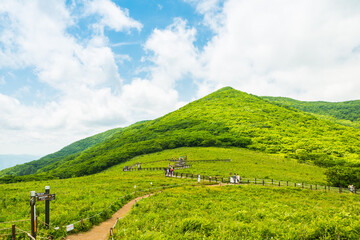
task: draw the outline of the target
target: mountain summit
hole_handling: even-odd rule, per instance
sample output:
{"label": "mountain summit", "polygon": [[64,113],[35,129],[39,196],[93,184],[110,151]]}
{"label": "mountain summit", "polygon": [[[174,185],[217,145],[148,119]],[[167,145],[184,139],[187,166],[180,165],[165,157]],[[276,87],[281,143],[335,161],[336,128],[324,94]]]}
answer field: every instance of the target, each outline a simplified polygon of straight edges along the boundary
{"label": "mountain summit", "polygon": [[[270,153],[280,153],[292,158],[296,158],[303,161],[312,161],[320,165],[335,164],[340,161],[353,162],[360,162],[360,132],[358,128],[348,127],[329,121],[320,119],[313,115],[296,109],[282,106],[260,97],[236,90],[230,87],[226,87],[206,96],[162,117],[151,121],[141,122],[122,129],[114,130],[101,139],[75,151],[69,146],[67,150],[68,154],[54,154],[61,156],[45,163],[46,157],[30,163],[26,167],[32,166],[34,175],[38,178],[47,176],[65,178],[93,174],[112,166],[126,161],[138,155],[181,147],[206,146],[239,147]],[[3,175],[21,175],[20,170],[24,167],[20,165],[17,170],[7,169],[0,172]]]}

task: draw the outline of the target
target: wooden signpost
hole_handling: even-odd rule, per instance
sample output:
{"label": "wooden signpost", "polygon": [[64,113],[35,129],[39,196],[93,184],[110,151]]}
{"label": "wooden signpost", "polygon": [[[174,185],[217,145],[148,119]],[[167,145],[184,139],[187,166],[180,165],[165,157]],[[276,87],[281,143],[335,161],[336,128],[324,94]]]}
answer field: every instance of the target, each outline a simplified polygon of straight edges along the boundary
{"label": "wooden signpost", "polygon": [[35,191],[31,191],[30,196],[31,216],[31,233],[32,237],[36,239],[37,228],[36,209],[35,205],[36,201],[45,201],[45,220],[46,228],[50,227],[49,226],[50,218],[50,201],[55,200],[55,194],[50,194],[50,186],[46,186],[45,189],[45,193],[36,193]]}

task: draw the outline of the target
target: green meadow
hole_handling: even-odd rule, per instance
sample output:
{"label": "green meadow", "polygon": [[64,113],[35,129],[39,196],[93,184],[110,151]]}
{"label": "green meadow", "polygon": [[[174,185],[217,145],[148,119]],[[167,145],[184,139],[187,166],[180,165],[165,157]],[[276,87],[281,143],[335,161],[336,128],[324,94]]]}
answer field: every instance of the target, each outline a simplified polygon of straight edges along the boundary
{"label": "green meadow", "polygon": [[184,187],[168,190],[138,202],[129,215],[119,221],[115,230],[115,239],[226,239],[355,239],[360,239],[360,199],[359,195],[342,194],[289,187],[267,187],[251,185],[228,185],[219,187]]}
{"label": "green meadow", "polygon": [[[230,172],[236,172],[245,178],[261,178],[324,185],[326,181],[323,169],[319,167],[287,159],[280,155],[273,155],[236,148],[220,148],[210,147],[208,148],[180,148],[136,157],[125,163],[118,165],[100,173],[94,175],[75,178],[5,184],[0,184],[0,191],[2,195],[0,199],[0,229],[10,227],[12,223],[5,223],[14,220],[30,219],[29,199],[30,191],[44,192],[44,187],[48,185],[51,187],[50,192],[56,194],[56,200],[51,202],[50,230],[45,230],[41,224],[39,225],[43,235],[50,234],[56,238],[60,238],[66,235],[65,226],[76,222],[74,232],[85,231],[108,218],[123,205],[135,196],[132,192],[137,191],[136,197],[149,192],[162,190],[170,185],[175,192],[174,187],[184,184],[196,184],[196,179],[169,178],[164,176],[164,171],[134,171],[124,172],[122,167],[140,163],[143,168],[152,167],[167,167],[169,163],[174,164],[167,159],[186,155],[191,168],[177,170],[194,174],[202,174],[227,178]],[[44,202],[37,202],[37,214],[40,220],[44,222]],[[30,221],[16,223],[18,227],[24,230],[30,231]],[[232,159],[228,162],[218,162],[194,161],[197,160],[210,160],[213,159]],[[84,221],[84,225],[79,224],[79,220],[89,218],[93,218]],[[59,231],[52,228],[60,226]]]}

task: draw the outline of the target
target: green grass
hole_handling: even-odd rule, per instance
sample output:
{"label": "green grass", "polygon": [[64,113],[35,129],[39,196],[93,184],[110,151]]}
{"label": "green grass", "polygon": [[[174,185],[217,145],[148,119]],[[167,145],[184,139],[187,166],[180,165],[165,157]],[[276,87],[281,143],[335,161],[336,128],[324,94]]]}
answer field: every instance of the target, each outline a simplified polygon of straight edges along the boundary
{"label": "green grass", "polygon": [[[56,194],[56,200],[50,203],[51,212],[50,221],[52,227],[63,226],[59,231],[50,230],[49,234],[59,237],[66,235],[64,226],[103,212],[100,216],[84,221],[84,227],[79,224],[75,225],[75,232],[89,229],[92,225],[100,223],[108,218],[125,203],[135,196],[133,195],[124,200],[118,198],[135,191],[134,185],[136,185],[137,196],[144,194],[149,191],[141,192],[140,191],[151,188],[158,190],[162,186],[167,186],[177,184],[182,184],[187,181],[173,178],[165,178],[162,171],[148,172],[128,172],[124,173],[121,166],[118,167],[96,175],[69,179],[30,182],[11,184],[0,184],[0,229],[11,227],[11,223],[1,223],[15,220],[26,219],[30,219],[30,208],[29,203],[30,195],[30,191],[44,192],[44,187],[48,185],[51,187],[50,192]],[[37,213],[40,220],[44,221],[44,202],[37,202]],[[30,232],[30,221],[16,223],[19,228]],[[113,208],[107,208],[114,202]],[[41,225],[41,231],[45,231]]]}
{"label": "green grass", "polygon": [[[51,187],[50,192],[56,194],[56,200],[51,202],[51,226],[64,226],[106,210],[105,214],[94,218],[90,221],[85,221],[85,226],[75,225],[75,231],[85,230],[107,218],[127,201],[117,200],[121,196],[133,192],[135,184],[137,191],[150,188],[150,182],[153,182],[152,188],[168,185],[197,182],[195,180],[187,179],[165,178],[163,171],[145,171],[123,172],[123,166],[141,162],[143,167],[166,167],[170,161],[158,161],[187,155],[189,163],[193,160],[231,158],[232,162],[218,162],[210,163],[194,162],[192,168],[180,170],[185,172],[227,177],[230,172],[237,172],[244,177],[269,178],[277,180],[302,181],[317,184],[325,184],[325,179],[322,168],[306,164],[300,164],[293,160],[285,159],[281,156],[259,153],[245,149],[229,148],[180,148],[136,157],[125,163],[111,168],[95,175],[75,178],[7,184],[0,184],[0,225],[0,229],[11,226],[11,223],[1,223],[14,220],[26,219],[30,218],[29,196],[31,191],[44,192],[44,187],[48,185]],[[44,202],[37,202],[37,211],[40,219],[44,220]],[[58,231],[50,231],[52,235],[60,237],[66,234],[63,227]],[[19,228],[30,231],[29,222],[20,223]],[[107,210],[108,206],[115,201],[114,207]]]}
{"label": "green grass", "polygon": [[208,187],[186,187],[168,190],[162,193],[139,201],[128,216],[120,220],[115,231],[115,239],[249,239],[360,239],[360,197],[355,195],[297,189],[289,187],[268,187],[248,185],[238,186]]}
{"label": "green grass", "polygon": [[[302,182],[322,185],[326,184],[324,169],[310,164],[301,164],[292,159],[287,159],[280,155],[266,154],[261,152],[257,152],[245,149],[233,148],[221,148],[210,147],[206,148],[180,148],[172,150],[167,150],[157,153],[144,155],[136,157],[129,161],[128,165],[138,162],[143,162],[142,167],[159,166],[167,166],[171,161],[147,164],[145,163],[157,160],[167,159],[178,156],[183,156],[187,155],[188,159],[188,164],[192,164],[192,168],[178,170],[183,173],[204,174],[211,176],[228,177],[230,173],[236,173],[245,178],[272,179],[283,181]],[[231,162],[196,162],[192,163],[192,160],[209,160],[212,159],[231,159]]]}

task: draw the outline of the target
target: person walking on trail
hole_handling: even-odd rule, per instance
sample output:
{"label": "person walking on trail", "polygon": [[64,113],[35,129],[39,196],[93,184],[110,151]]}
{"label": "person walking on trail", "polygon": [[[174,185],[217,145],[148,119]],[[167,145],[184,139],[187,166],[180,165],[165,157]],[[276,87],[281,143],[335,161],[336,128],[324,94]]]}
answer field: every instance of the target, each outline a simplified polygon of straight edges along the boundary
{"label": "person walking on trail", "polygon": [[240,183],[240,175],[238,174],[236,175],[237,183]]}
{"label": "person walking on trail", "polygon": [[354,193],[354,186],[351,184],[348,186],[350,193]]}
{"label": "person walking on trail", "polygon": [[172,165],[169,163],[168,168],[169,174],[171,171]]}

